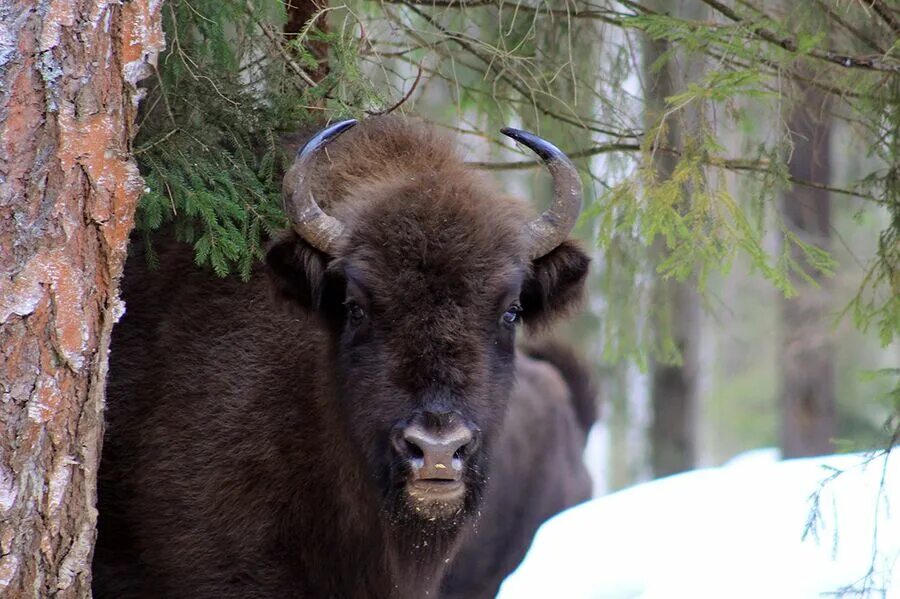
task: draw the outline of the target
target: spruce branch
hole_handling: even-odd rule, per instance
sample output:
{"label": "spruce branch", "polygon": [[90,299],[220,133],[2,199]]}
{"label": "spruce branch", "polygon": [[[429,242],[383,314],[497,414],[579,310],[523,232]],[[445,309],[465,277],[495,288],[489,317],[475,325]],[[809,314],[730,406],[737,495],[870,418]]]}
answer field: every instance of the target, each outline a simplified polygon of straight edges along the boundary
{"label": "spruce branch", "polygon": [[869,0],[871,8],[889,25],[894,34],[900,36],[900,20],[892,11],[890,7],[886,6],[883,0]]}
{"label": "spruce branch", "polygon": [[614,131],[606,128],[590,125],[579,117],[571,118],[553,111],[537,101],[536,95],[544,93],[540,90],[528,89],[507,75],[506,70],[495,66],[495,57],[491,55],[487,56],[481,51],[464,35],[452,32],[443,26],[408,0],[399,0],[403,5],[416,14],[444,36],[447,40],[452,41],[461,48],[480,61],[486,69],[502,80],[524,97],[532,99],[533,106],[544,115],[577,127],[583,129],[617,138],[638,138],[639,133],[631,131]]}
{"label": "spruce branch", "polygon": [[[764,160],[732,159],[713,156],[702,158],[701,163],[705,165],[732,171],[748,171],[760,173],[766,173],[771,172],[771,162]],[[805,187],[818,189],[871,201],[878,202],[877,198],[848,188],[834,186],[787,175],[787,181]],[[589,149],[568,153],[569,158],[574,159],[585,158],[613,152],[635,152],[643,150],[642,146],[635,144],[613,144],[601,144]],[[466,161],[466,165],[475,168],[492,171],[503,170],[518,170],[541,167],[541,162],[534,160],[524,160],[522,161],[500,162]],[[675,148],[657,147],[656,151],[678,157],[684,156],[684,152]]]}
{"label": "spruce branch", "polygon": [[311,87],[316,86],[316,83],[312,78],[289,54],[284,47],[280,34],[274,31],[271,26],[257,18],[258,11],[250,0],[246,0],[245,5],[246,13],[260,29],[270,44],[270,49],[274,51],[294,73]]}
{"label": "spruce branch", "polygon": [[474,0],[470,1],[450,0],[379,0],[383,3],[405,4],[409,3],[428,8],[452,8],[461,9],[490,7],[499,10],[510,10],[521,13],[544,14],[553,17],[596,20],[612,25],[619,26],[624,26],[623,19],[635,15],[604,8],[580,8],[576,3],[569,9],[560,9],[547,6],[535,6],[519,2],[509,2],[505,0]]}
{"label": "spruce branch", "polygon": [[876,42],[869,36],[864,33],[860,28],[856,27],[845,20],[830,6],[823,0],[815,0],[817,5],[827,14],[829,18],[840,25],[860,41],[880,54],[884,55],[888,53]]}
{"label": "spruce branch", "polygon": [[[848,68],[857,68],[895,73],[900,73],[900,63],[885,60],[880,56],[850,56],[827,50],[809,49],[808,54],[812,57]],[[735,23],[746,26],[748,30],[756,37],[791,52],[798,52],[801,48],[794,39],[779,36],[768,28],[748,23],[731,8],[717,0],[700,0],[719,13]]]}
{"label": "spruce branch", "polygon": [[417,87],[421,79],[423,72],[421,65],[418,70],[417,75],[410,89],[393,105],[385,109],[377,111],[366,111],[367,114],[371,116],[377,116],[391,113],[407,101],[411,96]]}

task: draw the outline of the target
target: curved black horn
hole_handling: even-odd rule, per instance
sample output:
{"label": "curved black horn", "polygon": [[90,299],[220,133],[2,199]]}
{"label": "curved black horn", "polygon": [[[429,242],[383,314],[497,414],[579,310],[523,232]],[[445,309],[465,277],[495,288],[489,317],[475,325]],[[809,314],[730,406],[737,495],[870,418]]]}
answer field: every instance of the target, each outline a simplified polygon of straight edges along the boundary
{"label": "curved black horn", "polygon": [[581,181],[576,169],[567,156],[553,144],[529,132],[512,128],[502,128],[501,133],[528,147],[540,157],[552,175],[554,195],[552,205],[538,217],[526,225],[533,241],[531,258],[536,259],[547,254],[567,239],[577,220],[581,210],[583,194]]}
{"label": "curved black horn", "polygon": [[312,246],[329,255],[333,255],[337,244],[344,232],[344,226],[339,220],[324,213],[319,206],[314,197],[308,181],[309,168],[319,150],[348,129],[357,124],[357,120],[351,119],[330,125],[315,135],[298,151],[295,161],[285,176],[283,184],[283,194],[287,202],[288,213],[294,230]]}

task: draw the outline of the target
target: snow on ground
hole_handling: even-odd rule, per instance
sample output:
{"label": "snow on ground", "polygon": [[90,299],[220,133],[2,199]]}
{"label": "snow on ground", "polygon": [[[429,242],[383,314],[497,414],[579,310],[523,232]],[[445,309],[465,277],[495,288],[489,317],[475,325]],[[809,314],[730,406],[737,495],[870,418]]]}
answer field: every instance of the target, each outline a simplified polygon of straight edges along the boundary
{"label": "snow on ground", "polygon": [[[721,467],[694,471],[643,484],[588,502],[558,515],[541,527],[523,564],[502,584],[499,599],[557,598],[798,599],[837,595],[847,587],[871,589],[866,593],[848,593],[842,596],[900,598],[900,449],[891,456],[844,455],[776,462],[777,453],[759,452]],[[814,510],[813,494],[821,488],[815,525],[807,527]]]}

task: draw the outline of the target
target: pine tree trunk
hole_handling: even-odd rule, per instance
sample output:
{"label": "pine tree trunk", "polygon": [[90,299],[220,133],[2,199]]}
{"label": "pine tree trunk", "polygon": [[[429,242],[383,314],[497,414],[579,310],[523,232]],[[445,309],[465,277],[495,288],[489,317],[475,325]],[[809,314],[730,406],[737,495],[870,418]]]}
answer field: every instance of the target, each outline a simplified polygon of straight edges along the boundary
{"label": "pine tree trunk", "polygon": [[[651,363],[651,382],[650,395],[652,420],[650,433],[651,453],[651,469],[656,478],[692,469],[695,463],[697,428],[696,424],[698,360],[700,325],[700,309],[697,295],[688,282],[658,278],[654,283],[653,306],[668,308],[669,333],[681,355],[681,364],[667,364],[654,359]],[[645,39],[642,45],[643,74],[648,125],[657,121],[665,108],[664,98],[675,93],[677,74],[676,62],[670,58],[658,72],[651,68],[669,49],[667,42]],[[657,152],[654,157],[656,171],[659,181],[671,178],[676,162],[672,154]],[[662,142],[667,147],[680,147],[681,122],[677,117],[666,120],[666,135]],[[666,260],[667,250],[662,239],[658,238],[652,247],[655,263]],[[663,327],[656,326],[656,336],[667,334]]]}
{"label": "pine tree trunk", "polygon": [[[794,298],[781,298],[780,355],[779,363],[781,382],[781,447],[785,458],[826,454],[833,450],[831,441],[835,431],[834,360],[830,329],[833,318],[828,305],[830,280],[816,273],[808,272],[818,284],[818,288],[794,273],[792,281],[799,293]],[[823,116],[828,100],[818,88],[806,88],[793,110],[788,123],[794,146],[788,165],[790,174],[799,179],[827,183],[831,168],[829,152],[831,127],[828,118]],[[784,224],[803,241],[828,251],[830,234],[830,199],[827,191],[794,185],[784,196],[781,205]],[[803,252],[793,245],[792,258],[804,265]]]}
{"label": "pine tree trunk", "polygon": [[90,597],[90,563],[95,536],[97,470],[103,432],[102,413],[109,333],[122,309],[117,287],[134,212],[143,182],[129,153],[138,96],[134,87],[163,44],[159,15],[161,0],[132,0],[123,4],[102,0],[0,0],[0,301],[0,549],[0,597]]}

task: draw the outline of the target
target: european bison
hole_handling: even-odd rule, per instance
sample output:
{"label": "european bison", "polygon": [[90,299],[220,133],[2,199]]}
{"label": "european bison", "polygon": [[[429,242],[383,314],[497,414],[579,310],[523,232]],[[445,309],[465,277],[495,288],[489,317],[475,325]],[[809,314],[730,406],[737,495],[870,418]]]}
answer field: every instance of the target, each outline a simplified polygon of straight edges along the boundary
{"label": "european bison", "polygon": [[445,599],[494,599],[501,583],[519,564],[525,555],[539,526],[550,517],[591,497],[592,483],[583,459],[587,435],[596,418],[596,392],[588,370],[569,348],[556,342],[544,342],[525,347],[525,353],[516,356],[516,380],[500,435],[493,448],[489,478],[480,515],[473,523],[443,583],[441,597]]}
{"label": "european bison", "polygon": [[553,205],[537,218],[462,162],[451,141],[429,127],[396,117],[333,124],[307,142],[285,177],[284,194],[293,230],[272,242],[265,264],[247,283],[217,279],[196,269],[189,252],[159,244],[160,269],[147,270],[140,255],[131,255],[122,289],[128,310],[114,333],[110,362],[106,433],[99,494],[100,524],[94,572],[97,597],[434,597],[466,525],[481,505],[490,448],[499,431],[513,383],[516,327],[542,327],[573,308],[581,294],[590,259],[567,236],[581,208],[581,185],[574,167],[557,148],[525,131],[503,131],[538,153],[553,175]]}

